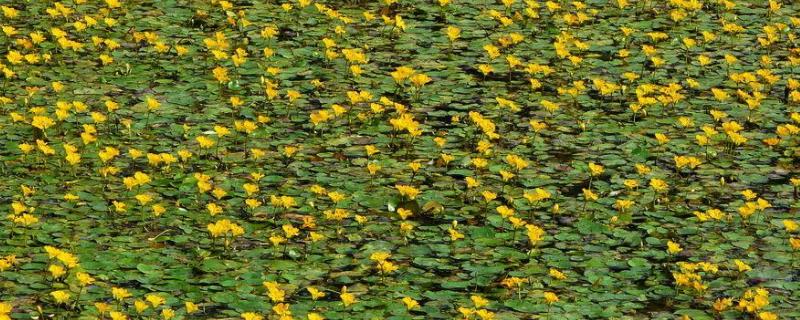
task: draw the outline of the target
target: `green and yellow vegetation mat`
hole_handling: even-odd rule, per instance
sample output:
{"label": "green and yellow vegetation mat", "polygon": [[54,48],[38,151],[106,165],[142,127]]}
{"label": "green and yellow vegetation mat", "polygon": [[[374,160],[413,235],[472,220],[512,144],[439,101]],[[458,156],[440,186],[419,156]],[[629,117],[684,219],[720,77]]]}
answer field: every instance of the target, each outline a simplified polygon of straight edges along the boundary
{"label": "green and yellow vegetation mat", "polygon": [[0,211],[0,319],[241,319],[245,320],[336,319],[800,319],[800,236],[798,190],[800,182],[800,2],[788,0],[589,0],[585,1],[395,0],[368,1],[256,0],[0,0]]}

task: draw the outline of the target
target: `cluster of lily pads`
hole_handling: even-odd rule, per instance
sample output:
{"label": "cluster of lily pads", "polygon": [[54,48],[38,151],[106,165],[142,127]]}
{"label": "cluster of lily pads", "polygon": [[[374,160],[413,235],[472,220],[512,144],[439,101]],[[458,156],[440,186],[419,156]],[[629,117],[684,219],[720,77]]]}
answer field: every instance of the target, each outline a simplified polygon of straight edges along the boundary
{"label": "cluster of lily pads", "polygon": [[0,319],[311,319],[790,319],[800,317],[800,225],[798,221],[800,173],[800,3],[787,0],[597,0],[577,1],[501,0],[261,1],[239,0],[27,0],[0,3],[0,173],[0,205],[6,214],[0,222]]}

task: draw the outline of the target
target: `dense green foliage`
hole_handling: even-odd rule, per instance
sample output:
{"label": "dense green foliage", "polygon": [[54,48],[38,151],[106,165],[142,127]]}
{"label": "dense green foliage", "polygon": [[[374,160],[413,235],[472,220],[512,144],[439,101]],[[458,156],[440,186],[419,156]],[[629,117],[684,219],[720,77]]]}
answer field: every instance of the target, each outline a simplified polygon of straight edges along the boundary
{"label": "dense green foliage", "polygon": [[798,199],[800,146],[799,3],[792,1],[695,0],[573,1],[394,0],[347,2],[215,0],[19,0],[2,2],[0,44],[1,205],[8,218],[0,220],[0,319],[416,319],[768,319],[800,317]]}

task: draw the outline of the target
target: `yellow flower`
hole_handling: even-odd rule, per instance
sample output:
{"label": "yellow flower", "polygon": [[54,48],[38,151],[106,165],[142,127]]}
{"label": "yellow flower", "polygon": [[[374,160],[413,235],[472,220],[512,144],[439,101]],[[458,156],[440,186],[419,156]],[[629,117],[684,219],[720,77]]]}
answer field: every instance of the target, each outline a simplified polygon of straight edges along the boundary
{"label": "yellow flower", "polygon": [[547,111],[552,114],[560,108],[560,104],[556,103],[546,100],[540,100],[540,105]]}
{"label": "yellow flower", "polygon": [[559,297],[553,292],[548,291],[543,293],[545,294],[543,295],[546,302],[546,303],[551,304],[559,301]]}
{"label": "yellow flower", "polygon": [[370,255],[370,260],[372,260],[378,262],[382,262],[386,260],[391,257],[391,253],[384,251],[376,251]]}
{"label": "yellow flower", "polygon": [[308,238],[313,242],[317,242],[322,240],[325,239],[325,236],[317,232],[312,232],[314,231],[310,232],[309,231],[309,236]]}
{"label": "yellow flower", "polygon": [[529,191],[524,192],[523,197],[529,201],[530,203],[534,203],[537,202],[551,198],[551,193],[548,191],[544,189],[540,188],[537,188],[530,192],[527,192]]}
{"label": "yellow flower", "polygon": [[480,184],[479,180],[476,179],[472,177],[466,177],[465,180],[468,189],[469,188],[473,188],[479,186]]}
{"label": "yellow flower", "polygon": [[588,167],[592,176],[596,176],[601,175],[604,171],[604,167],[601,165],[595,164],[594,162],[590,162],[588,165]]}
{"label": "yellow flower", "polygon": [[285,158],[290,158],[294,156],[300,149],[300,147],[295,146],[291,145],[287,145],[283,147],[282,152],[283,156],[287,157]]}
{"label": "yellow flower", "polygon": [[160,305],[164,304],[165,300],[164,298],[156,294],[147,294],[145,298],[154,308],[159,306]]}
{"label": "yellow flower", "polygon": [[531,244],[531,245],[535,245],[541,241],[543,240],[544,236],[546,233],[543,229],[537,226],[532,224],[527,224],[526,227],[527,231],[527,235]]}
{"label": "yellow flower", "polygon": [[416,74],[410,77],[410,80],[415,87],[420,88],[431,81],[431,79],[429,76],[419,73],[421,74]]}
{"label": "yellow flower", "polygon": [[6,18],[13,19],[17,17],[19,13],[19,11],[12,7],[4,6],[0,6],[4,15]]}
{"label": "yellow flower", "polygon": [[356,296],[351,293],[347,292],[347,287],[343,286],[341,290],[340,297],[341,300],[345,307],[347,307],[355,303],[356,303]]}
{"label": "yellow flower", "polygon": [[495,199],[496,199],[497,195],[496,193],[486,190],[484,191],[482,191],[481,194],[487,203]]}
{"label": "yellow flower", "polygon": [[758,195],[756,193],[749,189],[747,189],[743,191],[742,190],[741,194],[747,201],[755,199]]}
{"label": "yellow flower", "polygon": [[221,138],[225,136],[230,134],[230,130],[223,126],[215,125],[213,129],[217,136]]}
{"label": "yellow flower", "polygon": [[148,96],[145,100],[147,107],[149,111],[157,110],[160,106],[161,105],[160,102],[153,97],[152,96]]}
{"label": "yellow flower", "polygon": [[317,313],[313,313],[313,312],[307,314],[307,319],[310,320],[324,320],[326,319]]}
{"label": "yellow flower", "polygon": [[614,207],[621,211],[625,211],[631,207],[634,203],[634,201],[625,199],[619,199],[615,201]]}
{"label": "yellow flower", "polygon": [[367,165],[367,169],[370,174],[371,175],[375,175],[381,168],[381,166],[380,166],[375,163],[372,163],[372,162]]}
{"label": "yellow flower", "polygon": [[800,226],[798,223],[792,220],[784,219],[782,222],[783,226],[784,226],[786,231],[791,233],[797,231]]}
{"label": "yellow flower", "polygon": [[111,292],[112,292],[112,296],[115,300],[120,301],[124,300],[126,298],[130,297],[131,295],[126,289],[122,288],[112,287]]}
{"label": "yellow flower", "polygon": [[485,76],[494,71],[493,67],[489,65],[485,64],[479,64],[478,67],[479,71]]}
{"label": "yellow flower", "polygon": [[137,313],[142,313],[146,310],[150,308],[149,307],[145,301],[136,299],[134,302],[134,307]]}
{"label": "yellow flower", "polygon": [[229,81],[230,79],[228,75],[228,70],[222,66],[218,66],[212,70],[213,75],[216,80],[220,83],[224,83]]}
{"label": "yellow flower", "polygon": [[8,317],[8,314],[12,313],[13,307],[10,303],[6,302],[0,302],[0,319],[3,319],[3,315],[4,317],[5,315],[6,319],[10,320],[10,317]]}
{"label": "yellow flower", "polygon": [[410,210],[403,208],[398,208],[397,211],[398,214],[402,220],[406,220],[409,217],[413,215],[413,212]]}
{"label": "yellow flower", "polygon": [[[400,230],[403,235],[406,236],[410,235],[413,230],[415,226],[411,223],[405,221],[400,223]],[[398,269],[396,267],[392,269],[394,270]]]}
{"label": "yellow flower", "polygon": [[458,28],[454,26],[448,26],[446,29],[446,33],[450,41],[453,42],[459,38],[460,37],[461,29]]}
{"label": "yellow flower", "polygon": [[470,299],[475,307],[476,308],[481,308],[488,305],[490,301],[480,296],[476,295],[471,295]]}
{"label": "yellow flower", "polygon": [[567,277],[564,273],[556,269],[551,268],[549,271],[549,275],[555,279],[560,280],[565,280]]}
{"label": "yellow flower", "polygon": [[109,313],[110,318],[113,320],[128,320],[128,317],[124,314],[120,312],[114,311],[113,311]]}
{"label": "yellow flower", "polygon": [[282,226],[282,230],[283,230],[286,237],[290,239],[298,235],[299,233],[299,229],[290,224],[285,224]]}
{"label": "yellow flower", "polygon": [[535,133],[537,133],[547,128],[547,124],[541,121],[536,121],[538,120],[531,119],[529,122],[529,124]]}
{"label": "yellow flower", "polygon": [[267,293],[269,297],[274,303],[283,302],[285,298],[285,291],[280,288],[278,282],[269,281],[265,281],[267,282],[263,282],[263,286],[267,289]]}
{"label": "yellow flower", "polygon": [[[782,5],[781,3],[774,0],[769,0],[769,11],[772,13],[776,13],[780,10]],[[768,320],[766,319],[761,319],[764,320]],[[777,318],[778,317],[774,318],[777,319]]]}
{"label": "yellow flower", "polygon": [[582,190],[585,200],[590,201],[595,201],[599,199],[599,196],[590,189],[583,188]]}
{"label": "yellow flower", "polygon": [[44,116],[34,116],[31,121],[31,125],[41,130],[45,130],[50,127],[54,125],[55,123],[51,118]]}
{"label": "yellow flower", "polygon": [[[38,222],[39,220],[38,218],[30,214],[27,214],[27,213],[20,216],[14,217],[13,220],[14,223],[26,226],[29,226],[34,224]],[[0,260],[0,261],[4,261],[5,260]]]}
{"label": "yellow flower", "polygon": [[291,318],[291,314],[290,305],[285,303],[278,303],[272,307],[273,312],[281,318],[278,319],[282,319]]}
{"label": "yellow flower", "polygon": [[76,153],[69,152],[65,157],[65,160],[71,165],[75,165],[79,164],[81,159],[80,154]]}
{"label": "yellow flower", "polygon": [[[394,71],[390,73],[391,77],[395,80],[395,82],[399,84],[402,83],[412,75],[416,72],[413,68],[406,66],[399,66]],[[351,97],[351,101],[353,100]]]}
{"label": "yellow flower", "polygon": [[795,250],[800,250],[800,238],[790,238],[789,240],[791,248]]}
{"label": "yellow flower", "polygon": [[296,100],[301,97],[301,95],[299,91],[293,90],[287,90],[286,97],[290,100],[288,101],[292,102]]}
{"label": "yellow flower", "polygon": [[395,185],[395,187],[401,195],[409,199],[409,200],[413,200],[419,195],[420,191],[420,190],[412,186],[397,184],[399,185]]}
{"label": "yellow flower", "polygon": [[326,294],[322,291],[314,287],[307,287],[306,289],[310,294],[313,300],[317,300],[326,296]]}
{"label": "yellow flower", "polygon": [[241,316],[243,320],[263,320],[263,318],[262,316],[252,312],[245,312],[247,313],[243,313],[239,316]]}
{"label": "yellow flower", "polygon": [[161,318],[165,320],[169,320],[173,318],[175,315],[175,311],[170,308],[166,308],[161,310]]}
{"label": "yellow flower", "polygon": [[453,228],[449,228],[448,231],[451,241],[457,241],[457,240],[465,238],[465,235],[462,233]]}
{"label": "yellow flower", "polygon": [[732,306],[733,300],[732,298],[719,298],[714,302],[713,306],[714,310],[718,312],[721,312]]}
{"label": "yellow flower", "polygon": [[655,138],[659,144],[665,144],[671,140],[664,134],[662,133],[656,133],[655,136]]}
{"label": "yellow flower", "polygon": [[738,259],[735,259],[734,262],[739,272],[745,272],[751,270],[753,269],[749,266],[749,265],[742,261]]}
{"label": "yellow flower", "polygon": [[12,64],[18,64],[22,63],[23,58],[22,54],[15,50],[11,50],[7,53],[6,57],[8,61]]}
{"label": "yellow flower", "polygon": [[522,284],[527,283],[528,279],[521,278],[517,277],[509,277],[502,280],[501,283],[502,285],[509,289],[512,289],[522,287]]}
{"label": "yellow flower", "polygon": [[360,65],[351,65],[349,68],[351,72],[355,77],[359,77],[363,72],[363,71]]}
{"label": "yellow flower", "polygon": [[409,310],[420,307],[419,306],[419,304],[417,301],[410,297],[407,296],[402,299],[403,304],[407,307],[406,308]]}
{"label": "yellow flower", "polygon": [[69,302],[71,295],[70,293],[64,290],[60,290],[49,293],[51,294],[51,295],[54,299],[56,303],[61,304],[65,304]]}
{"label": "yellow flower", "polygon": [[202,135],[195,138],[196,142],[197,141],[201,148],[207,149],[210,148],[215,145],[215,141],[212,139],[208,137]]}
{"label": "yellow flower", "polygon": [[25,153],[23,154],[27,154],[29,153],[34,149],[33,145],[32,145],[25,143],[21,143],[23,144],[19,144],[18,146],[21,152]]}
{"label": "yellow flower", "polygon": [[52,265],[49,265],[48,270],[54,278],[59,278],[66,274],[66,271],[62,266],[54,264],[50,264]]}
{"label": "yellow flower", "polygon": [[259,188],[258,185],[249,183],[245,183],[244,185],[243,183],[243,189],[244,189],[247,196],[251,196],[254,194],[259,192]]}
{"label": "yellow flower", "polygon": [[396,15],[394,21],[395,19],[395,27],[396,27],[398,31],[405,31],[406,27],[407,27],[404,20],[403,19],[400,15]]}
{"label": "yellow flower", "polygon": [[76,274],[76,278],[81,286],[86,286],[91,284],[94,283],[95,279],[93,278],[88,274],[84,272],[79,272]]}
{"label": "yellow flower", "polygon": [[668,241],[667,244],[667,252],[671,254],[676,254],[682,251],[683,250],[679,244],[672,241]]}
{"label": "yellow flower", "polygon": [[451,154],[442,153],[440,156],[442,161],[445,165],[449,164],[451,161],[455,159],[454,156],[450,155]]}
{"label": "yellow flower", "polygon": [[108,65],[114,62],[114,60],[112,56],[106,54],[102,54],[98,56],[100,60],[103,65]]}
{"label": "yellow flower", "polygon": [[651,188],[655,191],[660,193],[665,191],[669,188],[668,187],[667,183],[663,180],[656,178],[651,178],[649,183]]}
{"label": "yellow flower", "polygon": [[481,309],[479,310],[478,310],[474,313],[482,320],[494,320],[495,315],[496,314],[492,312],[485,309]]}
{"label": "yellow flower", "polygon": [[520,171],[528,166],[528,162],[521,157],[517,156],[518,155],[508,154],[505,159],[508,164],[512,166],[513,166],[516,171]]}
{"label": "yellow flower", "polygon": [[478,157],[471,159],[471,163],[476,169],[480,169],[484,168],[488,165],[488,161],[486,159]]}
{"label": "yellow flower", "polygon": [[496,207],[496,211],[504,218],[507,218],[513,216],[515,213],[514,209],[508,207],[504,205]]}

